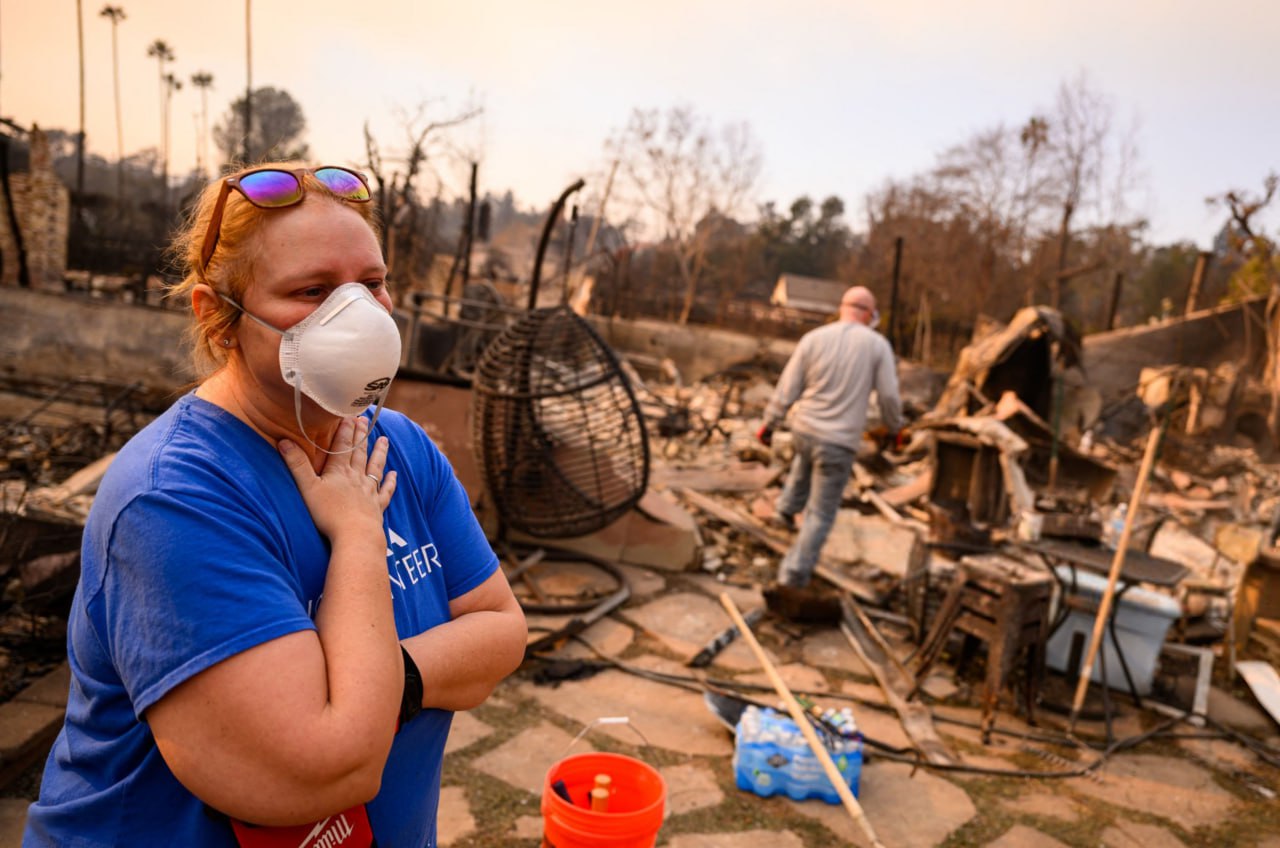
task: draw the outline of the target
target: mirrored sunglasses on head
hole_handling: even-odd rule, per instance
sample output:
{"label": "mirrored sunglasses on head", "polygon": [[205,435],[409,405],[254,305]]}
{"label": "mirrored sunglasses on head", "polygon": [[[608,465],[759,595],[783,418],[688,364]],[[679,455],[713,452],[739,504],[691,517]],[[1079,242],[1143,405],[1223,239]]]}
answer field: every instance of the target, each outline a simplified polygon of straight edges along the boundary
{"label": "mirrored sunglasses on head", "polygon": [[238,191],[248,202],[259,208],[270,209],[283,208],[299,204],[305,196],[304,175],[310,174],[335,196],[346,201],[362,203],[370,201],[371,195],[366,177],[361,173],[339,166],[326,166],[316,169],[293,169],[263,168],[224,178],[205,236],[201,254],[201,270],[206,270],[219,241],[220,227],[227,198],[232,190]]}

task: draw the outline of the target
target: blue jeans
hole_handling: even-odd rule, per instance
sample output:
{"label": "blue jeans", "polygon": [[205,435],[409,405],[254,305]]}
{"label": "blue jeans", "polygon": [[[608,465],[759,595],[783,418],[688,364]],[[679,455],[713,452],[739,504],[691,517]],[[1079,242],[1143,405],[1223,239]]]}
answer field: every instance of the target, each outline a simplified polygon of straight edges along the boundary
{"label": "blue jeans", "polygon": [[779,566],[778,582],[795,587],[807,586],[834,522],[841,503],[843,491],[851,476],[856,451],[843,446],[821,442],[799,433],[793,433],[794,456],[787,480],[777,503],[776,512],[793,516],[803,510],[803,520],[798,536]]}

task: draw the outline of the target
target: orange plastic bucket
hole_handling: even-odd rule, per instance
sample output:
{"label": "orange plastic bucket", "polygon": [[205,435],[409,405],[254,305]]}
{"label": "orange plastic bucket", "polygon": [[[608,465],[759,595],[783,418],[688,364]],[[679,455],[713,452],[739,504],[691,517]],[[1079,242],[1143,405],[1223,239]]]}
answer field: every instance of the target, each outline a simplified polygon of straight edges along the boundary
{"label": "orange plastic bucket", "polygon": [[[665,782],[657,771],[645,763],[623,755],[608,753],[586,753],[568,757],[556,763],[548,770],[544,783],[541,804],[544,826],[544,844],[558,848],[653,848],[663,821],[666,792]],[[593,811],[589,804],[589,796],[598,774],[608,774],[612,779],[607,811]],[[563,781],[573,803],[565,801],[551,787],[557,781]]]}

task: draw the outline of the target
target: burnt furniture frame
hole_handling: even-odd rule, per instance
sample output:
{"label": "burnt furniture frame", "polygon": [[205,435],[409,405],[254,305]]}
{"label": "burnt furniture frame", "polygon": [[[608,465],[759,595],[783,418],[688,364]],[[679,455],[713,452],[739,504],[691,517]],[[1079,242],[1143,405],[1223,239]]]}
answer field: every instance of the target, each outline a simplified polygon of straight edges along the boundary
{"label": "burnt furniture frame", "polygon": [[1034,724],[1034,702],[1043,677],[1048,614],[1054,583],[1052,578],[1041,570],[999,555],[975,555],[959,560],[954,581],[926,637],[912,658],[909,669],[915,678],[914,692],[945,646],[953,629],[965,635],[960,664],[972,653],[975,641],[986,642],[988,651],[981,726],[983,743],[989,742],[997,702],[1019,657],[1025,655],[1026,669],[1024,704],[1028,723]]}

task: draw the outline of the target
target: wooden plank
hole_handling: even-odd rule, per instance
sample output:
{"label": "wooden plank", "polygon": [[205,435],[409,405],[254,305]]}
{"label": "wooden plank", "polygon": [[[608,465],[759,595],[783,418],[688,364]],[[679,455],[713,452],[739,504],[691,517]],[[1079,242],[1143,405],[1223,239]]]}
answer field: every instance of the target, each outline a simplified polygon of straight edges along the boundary
{"label": "wooden plank", "polygon": [[60,496],[59,500],[64,500],[68,497],[95,492],[99,483],[116,456],[116,452],[110,452],[77,471],[61,483],[54,487]]}
{"label": "wooden plank", "polygon": [[867,502],[872,504],[885,518],[894,523],[902,523],[905,519],[877,493],[874,490],[869,489],[862,491],[862,499]]}
{"label": "wooden plank", "polygon": [[1250,636],[1251,642],[1262,649],[1265,657],[1273,661],[1280,662],[1280,622],[1270,619],[1258,618],[1253,621],[1253,630]]}
{"label": "wooden plank", "polygon": [[[908,526],[925,535],[929,532],[929,525],[913,518],[906,518],[883,496],[869,486],[863,485],[860,495],[862,502],[871,504],[884,518],[897,525]],[[859,464],[855,463],[854,467],[855,471],[861,471],[869,477],[869,473]],[[925,488],[921,490],[921,494],[927,493],[927,481]],[[926,474],[921,476],[931,478],[931,474]]]}
{"label": "wooden plank", "polygon": [[1261,632],[1269,634],[1275,639],[1280,640],[1280,620],[1258,617],[1254,622],[1254,626]]}
{"label": "wooden plank", "polygon": [[1259,661],[1241,661],[1236,664],[1237,671],[1249,687],[1260,704],[1276,722],[1280,724],[1280,676],[1271,664]]}
{"label": "wooden plank", "polygon": [[881,495],[885,503],[895,508],[900,508],[928,494],[932,481],[932,471],[928,470],[922,473],[906,484],[884,491]]}
{"label": "wooden plank", "polygon": [[1196,513],[1215,511],[1226,511],[1232,509],[1234,504],[1230,501],[1211,498],[1191,498],[1170,492],[1168,493],[1158,493],[1147,495],[1142,502],[1144,506]]}
{"label": "wooden plank", "polygon": [[[756,539],[779,555],[785,555],[790,545],[778,539],[754,517],[694,490],[676,489],[675,493],[703,512]],[[884,602],[884,594],[865,582],[841,573],[839,566],[823,558],[815,568],[815,573],[820,577],[863,600],[876,605]]]}
{"label": "wooden plank", "polygon": [[908,702],[907,697],[914,684],[911,676],[893,655],[888,646],[853,598],[846,595],[844,599],[845,615],[840,628],[851,645],[876,678],[889,704],[896,712],[905,731],[921,753],[929,762],[942,765],[956,764],[957,759],[937,733],[928,708],[919,702]]}
{"label": "wooden plank", "polygon": [[682,489],[702,491],[757,492],[771,485],[785,469],[778,467],[764,466],[754,463],[745,463],[740,465],[717,468],[702,468],[678,469],[659,467],[654,468],[652,483],[657,486],[664,486],[671,489]]}
{"label": "wooden plank", "polygon": [[830,566],[819,563],[815,568],[814,573],[834,586],[856,597],[873,604],[883,603],[884,595],[872,586],[849,576],[840,573]]}

